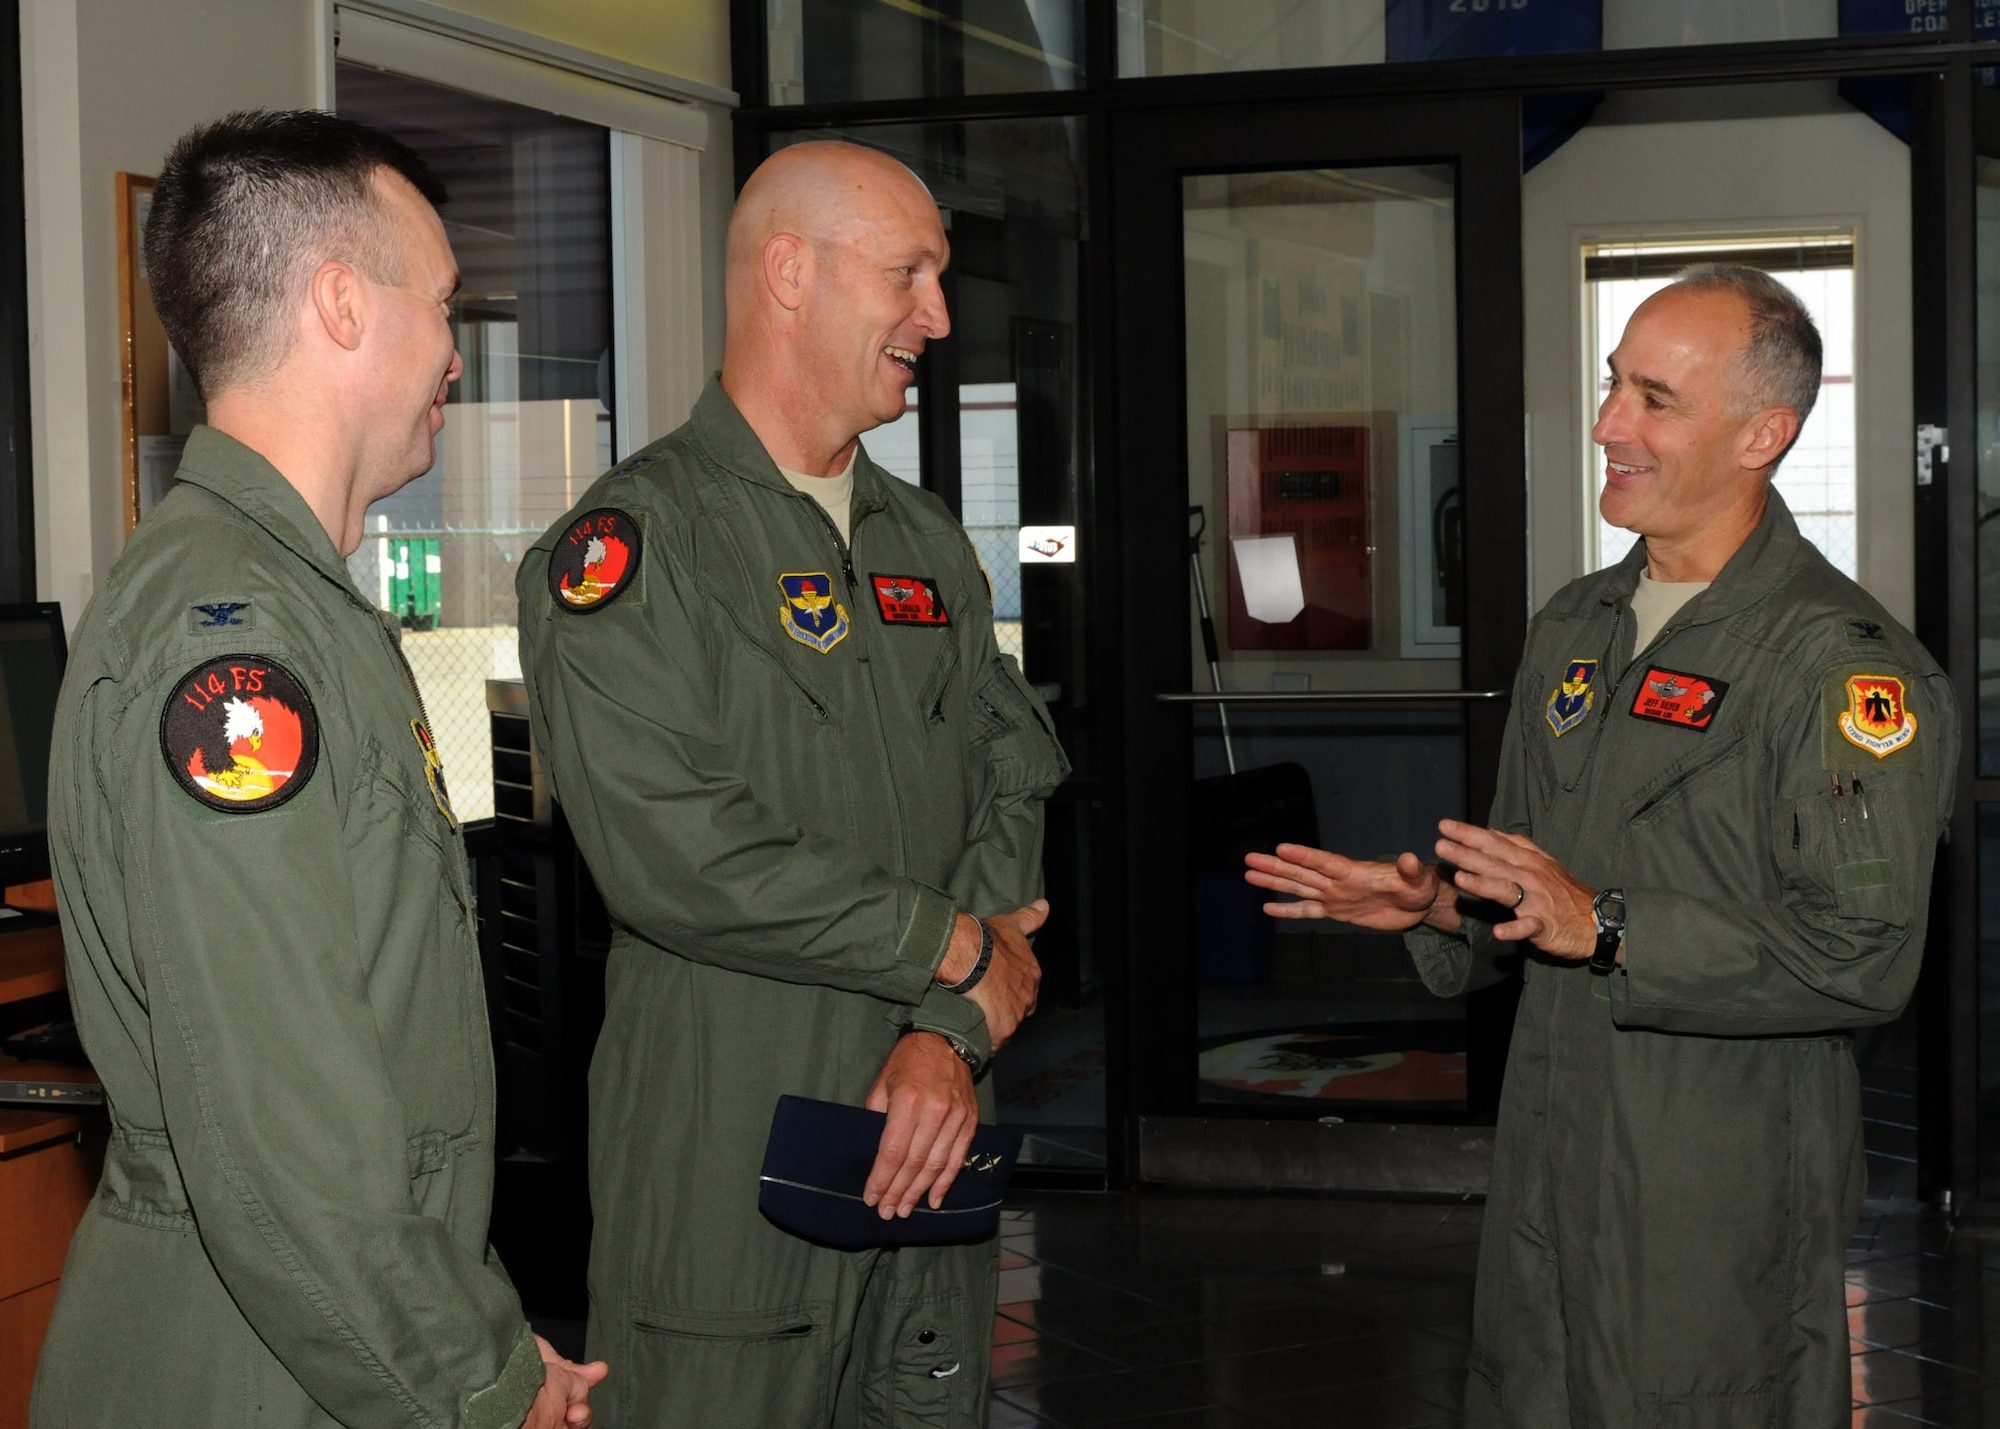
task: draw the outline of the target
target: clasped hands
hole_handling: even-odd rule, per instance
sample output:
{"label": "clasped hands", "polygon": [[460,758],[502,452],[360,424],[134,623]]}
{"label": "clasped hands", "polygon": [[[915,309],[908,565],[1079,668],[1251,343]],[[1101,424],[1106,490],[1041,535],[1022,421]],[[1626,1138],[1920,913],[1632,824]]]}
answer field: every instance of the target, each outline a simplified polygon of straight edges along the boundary
{"label": "clasped hands", "polygon": [[531,1406],[521,1429],[591,1429],[593,1416],[588,1400],[589,1391],[605,1379],[609,1366],[602,1360],[580,1365],[565,1358],[542,1336],[536,1335],[535,1340],[545,1367],[545,1379]]}
{"label": "clasped hands", "polygon": [[[978,1124],[978,1105],[970,1070],[943,1036],[919,1031],[900,1039],[867,1096],[866,1107],[888,1115],[877,1157],[863,1191],[863,1199],[886,1219],[909,1216],[924,1198],[936,1210],[964,1162]],[[1046,922],[1049,904],[1039,899],[1028,906],[983,920],[993,937],[993,953],[985,975],[965,996],[981,1008],[993,1051],[998,1051],[1036,1007],[1041,970],[1027,938]],[[981,922],[962,912],[934,979],[946,987],[965,980],[978,962]]]}
{"label": "clasped hands", "polygon": [[1494,924],[1493,935],[1503,941],[1524,941],[1553,956],[1574,961],[1586,960],[1595,948],[1594,892],[1527,836],[1444,819],[1435,849],[1439,864],[1427,864],[1408,851],[1393,862],[1362,861],[1297,844],[1280,844],[1275,855],[1247,853],[1245,878],[1252,885],[1301,900],[1264,904],[1265,912],[1277,918],[1306,919],[1327,918],[1385,931],[1402,931],[1424,923],[1451,934],[1461,930],[1460,897],[1483,899],[1512,910],[1512,919]]}

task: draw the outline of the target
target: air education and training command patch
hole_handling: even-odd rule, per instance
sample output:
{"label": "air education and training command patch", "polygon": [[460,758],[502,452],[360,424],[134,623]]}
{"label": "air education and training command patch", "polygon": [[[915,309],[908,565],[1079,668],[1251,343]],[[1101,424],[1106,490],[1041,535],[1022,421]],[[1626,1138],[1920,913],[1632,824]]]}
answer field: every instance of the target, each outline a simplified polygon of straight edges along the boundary
{"label": "air education and training command patch", "polygon": [[881,618],[885,623],[895,625],[947,626],[952,624],[934,579],[922,576],[871,574],[870,580]]}
{"label": "air education and training command patch", "polygon": [[848,635],[850,627],[847,611],[832,596],[832,580],[828,572],[782,573],[778,579],[784,599],[779,610],[782,627],[791,638],[823,654],[829,652]]}
{"label": "air education and training command patch", "polygon": [[220,657],[196,666],[176,684],[163,709],[160,722],[161,747],[168,770],[188,795],[210,808],[233,815],[278,808],[304,789],[316,765],[320,742],[316,711],[300,680],[268,657],[247,654]]}
{"label": "air education and training command patch", "polygon": [[425,763],[426,777],[435,802],[450,827],[457,828],[457,822],[450,800],[444,776],[442,760],[430,731],[423,720],[413,718],[409,723]]}
{"label": "air education and training command patch", "polygon": [[1592,685],[1598,662],[1594,659],[1578,659],[1570,661],[1558,689],[1550,695],[1545,714],[1546,720],[1554,735],[1560,737],[1578,724],[1588,712],[1594,699]]}
{"label": "air education and training command patch", "polygon": [[1838,729],[1849,743],[1872,754],[1879,760],[1913,743],[1917,732],[1917,719],[1905,703],[1905,686],[1899,677],[1859,673],[1844,681],[1848,704],[1838,717]]}
{"label": "air education and training command patch", "polygon": [[562,533],[551,552],[548,570],[549,588],[558,606],[579,613],[591,613],[608,606],[635,582],[640,566],[643,542],[637,522],[627,512],[614,508],[599,508],[583,514]]}
{"label": "air education and training command patch", "polygon": [[1725,681],[1649,666],[1629,712],[1632,716],[1705,732],[1711,727],[1729,687]]}

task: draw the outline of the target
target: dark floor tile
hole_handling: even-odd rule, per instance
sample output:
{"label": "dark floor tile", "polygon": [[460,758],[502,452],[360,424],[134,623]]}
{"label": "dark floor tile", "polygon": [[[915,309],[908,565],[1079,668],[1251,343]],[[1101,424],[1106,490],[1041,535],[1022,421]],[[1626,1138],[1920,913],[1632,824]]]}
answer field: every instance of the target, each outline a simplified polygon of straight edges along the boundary
{"label": "dark floor tile", "polygon": [[1459,1417],[1456,1411],[1425,1396],[1413,1382],[1381,1381],[1354,1385],[1334,1386],[1288,1397],[1259,1400],[1247,1406],[1257,1419],[1278,1429],[1323,1429],[1336,1424],[1345,1429],[1412,1429],[1416,1426],[1455,1424]]}
{"label": "dark floor tile", "polygon": [[1934,1396],[1949,1396],[1978,1388],[1978,1379],[1974,1374],[1947,1364],[1919,1359],[1899,1350],[1879,1350],[1853,1356],[1851,1378],[1853,1398],[1864,1404],[1887,1404]]}
{"label": "dark floor tile", "polygon": [[1228,1333],[1227,1343],[1249,1350],[1316,1344],[1379,1336],[1398,1328],[1398,1324],[1375,1315],[1355,1313],[1337,1306],[1303,1304],[1262,1309],[1211,1318],[1211,1322]]}
{"label": "dark floor tile", "polygon": [[1003,1389],[1118,1371],[1125,1367],[1089,1349],[1044,1335],[1034,1335],[1003,1345],[996,1345],[993,1352],[992,1383],[995,1388]]}
{"label": "dark floor tile", "polygon": [[1014,1320],[1003,1314],[996,1314],[993,1333],[993,1342],[996,1347],[1016,1342],[1033,1336],[1036,1332],[1034,1326]]}
{"label": "dark floor tile", "polygon": [[1012,1403],[1065,1426],[1089,1426],[1109,1424],[1201,1408],[1218,1402],[1208,1393],[1205,1367],[1198,1363],[1140,1372],[1131,1371],[1001,1389],[997,1394]]}
{"label": "dark floor tile", "polygon": [[1232,1408],[1212,1405],[1126,1421],[1126,1429],[1268,1429],[1267,1423]]}
{"label": "dark floor tile", "polygon": [[1196,1362],[1241,1351],[1236,1336],[1223,1327],[1197,1317],[1139,1325],[1127,1324],[1072,1325],[1066,1329],[1065,1336],[1127,1368],[1146,1369]]}
{"label": "dark floor tile", "polygon": [[989,1402],[988,1429],[1039,1429],[1049,1423],[1003,1397],[996,1395]]}

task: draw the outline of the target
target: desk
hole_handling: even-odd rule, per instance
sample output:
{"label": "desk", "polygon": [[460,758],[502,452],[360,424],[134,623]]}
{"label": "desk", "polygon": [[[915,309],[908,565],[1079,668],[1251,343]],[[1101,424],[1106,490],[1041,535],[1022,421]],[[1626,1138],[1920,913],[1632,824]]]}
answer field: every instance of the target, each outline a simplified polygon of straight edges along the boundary
{"label": "desk", "polygon": [[[93,1195],[101,1168],[103,1116],[99,1110],[0,1105],[0,1429],[25,1429],[35,1366],[53,1307],[68,1243]],[[65,986],[60,929],[48,927],[0,934],[0,1004],[57,991]]]}

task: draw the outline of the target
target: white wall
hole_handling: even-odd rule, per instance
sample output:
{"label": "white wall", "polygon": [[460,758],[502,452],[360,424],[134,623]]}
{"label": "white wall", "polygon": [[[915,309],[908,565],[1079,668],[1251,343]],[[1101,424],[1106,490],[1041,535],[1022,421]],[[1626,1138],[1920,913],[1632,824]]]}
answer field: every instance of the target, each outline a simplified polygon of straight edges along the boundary
{"label": "white wall", "polygon": [[38,594],[62,602],[71,622],[125,540],[115,174],[156,174],[167,143],[193,124],[235,108],[309,106],[316,95],[314,9],[304,0],[22,0],[22,20],[30,342]]}
{"label": "white wall", "polygon": [[1592,517],[1582,486],[1590,414],[1579,364],[1583,330],[1580,245],[1594,239],[1660,237],[1694,228],[1741,233],[1844,224],[1857,230],[1856,371],[1860,581],[1902,621],[1912,624],[1914,612],[1909,159],[1906,145],[1839,99],[1830,83],[1614,94],[1581,133],[1523,179],[1523,216],[1526,386],[1531,421],[1532,555],[1536,606],[1581,571],[1586,519]]}
{"label": "white wall", "polygon": [[[168,144],[186,129],[235,109],[323,105],[331,70],[329,0],[21,0],[34,492],[38,596],[61,601],[72,624],[125,540],[115,174],[156,174]],[[518,0],[450,0],[449,6],[474,18],[511,23],[577,46],[598,45],[609,58],[720,88],[727,85],[727,0],[570,0],[562,6]],[[720,256],[733,190],[728,110],[707,103],[711,136],[700,165],[703,242],[703,372],[719,365],[722,331]]]}

